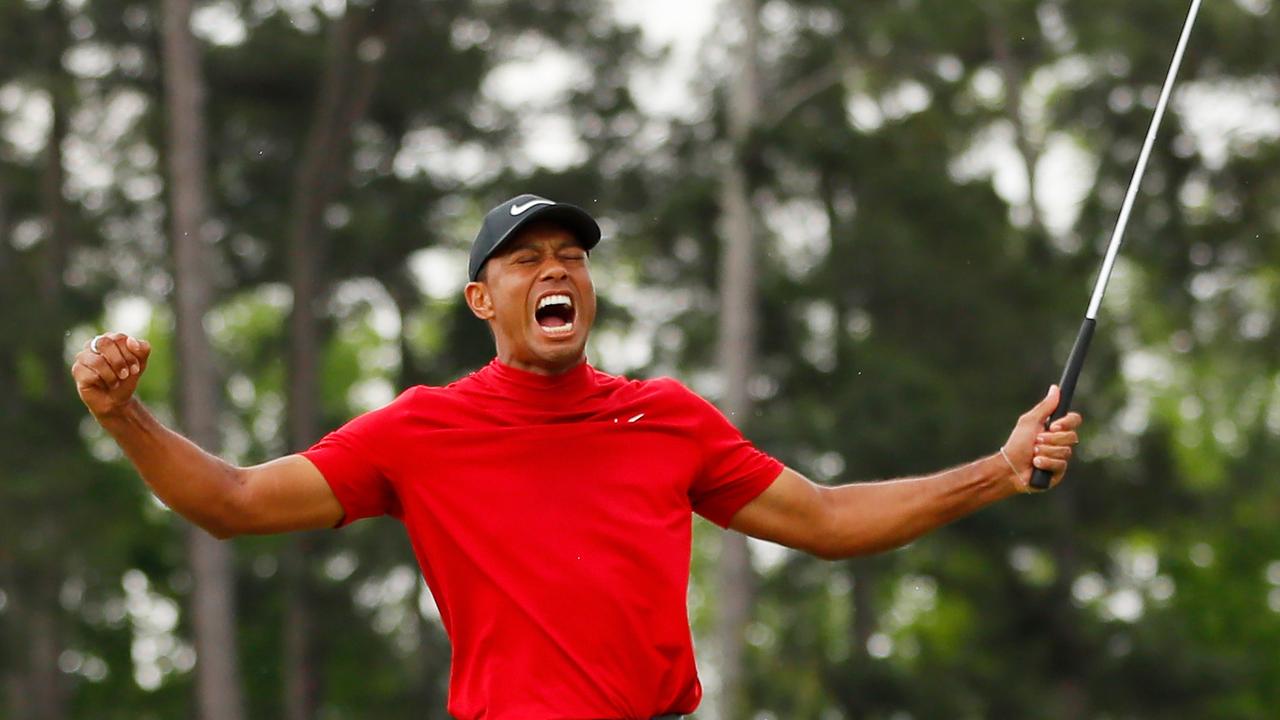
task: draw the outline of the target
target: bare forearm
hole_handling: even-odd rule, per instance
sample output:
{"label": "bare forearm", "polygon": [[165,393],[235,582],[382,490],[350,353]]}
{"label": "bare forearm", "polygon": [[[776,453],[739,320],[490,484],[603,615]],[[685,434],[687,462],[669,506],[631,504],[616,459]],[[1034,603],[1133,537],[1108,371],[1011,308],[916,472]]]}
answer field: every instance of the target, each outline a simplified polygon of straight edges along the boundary
{"label": "bare forearm", "polygon": [[1046,429],[1045,424],[1058,402],[1058,391],[1054,386],[1037,405],[1021,416],[1000,453],[925,477],[831,487],[820,487],[790,468],[785,468],[765,491],[738,511],[729,526],[744,533],[832,559],[877,552],[900,546],[949,522],[1009,496],[1028,490],[1033,467],[1053,473],[1052,485],[1062,481],[1082,417],[1072,412]]}
{"label": "bare forearm", "polygon": [[233,532],[229,519],[235,517],[234,501],[240,486],[238,469],[204,450],[186,438],[164,426],[138,400],[133,399],[115,413],[95,417],[120,446],[150,488],[167,506],[218,537],[229,537]]}
{"label": "bare forearm", "polygon": [[905,544],[941,526],[1015,493],[1009,477],[1011,471],[996,454],[931,476],[820,488],[826,518],[824,538],[813,551],[822,557],[839,558],[878,552]]}
{"label": "bare forearm", "polygon": [[223,538],[242,533],[267,533],[333,527],[343,516],[343,509],[321,472],[303,455],[292,455],[243,469],[224,462],[160,423],[134,396],[139,379],[146,369],[152,346],[146,341],[115,332],[97,336],[77,354],[71,370],[79,395],[92,415],[112,435],[155,494],[169,507],[216,536]]}

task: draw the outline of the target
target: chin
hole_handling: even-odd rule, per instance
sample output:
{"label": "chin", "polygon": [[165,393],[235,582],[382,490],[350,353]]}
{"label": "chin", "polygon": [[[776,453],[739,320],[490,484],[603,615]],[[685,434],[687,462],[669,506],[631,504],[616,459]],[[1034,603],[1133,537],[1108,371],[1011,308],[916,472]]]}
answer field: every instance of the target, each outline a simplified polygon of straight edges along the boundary
{"label": "chin", "polygon": [[584,358],[585,343],[576,343],[571,346],[567,345],[562,347],[545,349],[537,354],[539,363],[550,369],[566,369],[582,362]]}

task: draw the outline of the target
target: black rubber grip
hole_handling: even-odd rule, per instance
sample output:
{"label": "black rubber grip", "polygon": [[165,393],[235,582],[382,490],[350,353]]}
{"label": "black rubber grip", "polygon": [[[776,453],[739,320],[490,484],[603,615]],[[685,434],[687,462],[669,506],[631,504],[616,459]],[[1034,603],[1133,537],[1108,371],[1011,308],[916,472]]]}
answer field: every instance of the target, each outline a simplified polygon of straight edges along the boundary
{"label": "black rubber grip", "polygon": [[[1060,399],[1057,407],[1045,424],[1045,430],[1055,421],[1065,416],[1069,411],[1079,375],[1093,335],[1097,320],[1085,317],[1071,351],[1060,381]],[[1052,476],[1050,472],[1035,468],[1029,484],[1033,489],[1044,490],[1050,487]]]}

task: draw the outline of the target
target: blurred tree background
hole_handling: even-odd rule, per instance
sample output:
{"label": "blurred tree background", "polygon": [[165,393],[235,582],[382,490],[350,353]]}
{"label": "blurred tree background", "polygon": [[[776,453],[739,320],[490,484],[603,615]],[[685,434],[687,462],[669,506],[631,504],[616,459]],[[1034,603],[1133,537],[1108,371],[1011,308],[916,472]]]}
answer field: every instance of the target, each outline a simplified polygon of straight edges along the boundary
{"label": "blurred tree background", "polygon": [[[388,519],[333,532],[235,540],[201,556],[186,524],[156,502],[79,403],[66,371],[73,353],[107,327],[146,335],[157,348],[141,390],[150,407],[232,461],[254,464],[291,451],[414,383],[446,383],[491,358],[489,335],[460,302],[468,245],[486,207],[525,190],[580,204],[599,216],[607,236],[593,262],[603,308],[589,352],[601,369],[638,376],[675,375],[717,402],[764,448],[822,483],[920,474],[991,452],[1060,371],[1121,201],[1187,7],[1162,0],[629,1],[311,0],[0,0],[0,585],[0,718],[444,718],[449,648],[399,527]],[[1280,11],[1272,0],[1206,2],[1117,267],[1077,404],[1089,419],[1070,482],[1048,496],[1010,500],[890,554],[835,563],[724,535],[699,520],[689,609],[708,695],[700,718],[1268,717],[1280,688],[1280,491],[1268,469],[1280,463],[1280,174]]]}

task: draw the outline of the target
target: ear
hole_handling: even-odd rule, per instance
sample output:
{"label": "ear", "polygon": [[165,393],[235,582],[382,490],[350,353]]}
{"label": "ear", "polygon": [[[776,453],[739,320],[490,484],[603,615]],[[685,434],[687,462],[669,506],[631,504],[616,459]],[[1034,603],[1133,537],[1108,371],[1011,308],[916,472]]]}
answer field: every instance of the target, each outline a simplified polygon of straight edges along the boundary
{"label": "ear", "polygon": [[476,317],[483,320],[491,320],[495,315],[491,296],[485,283],[472,281],[464,287],[464,296],[468,306]]}

